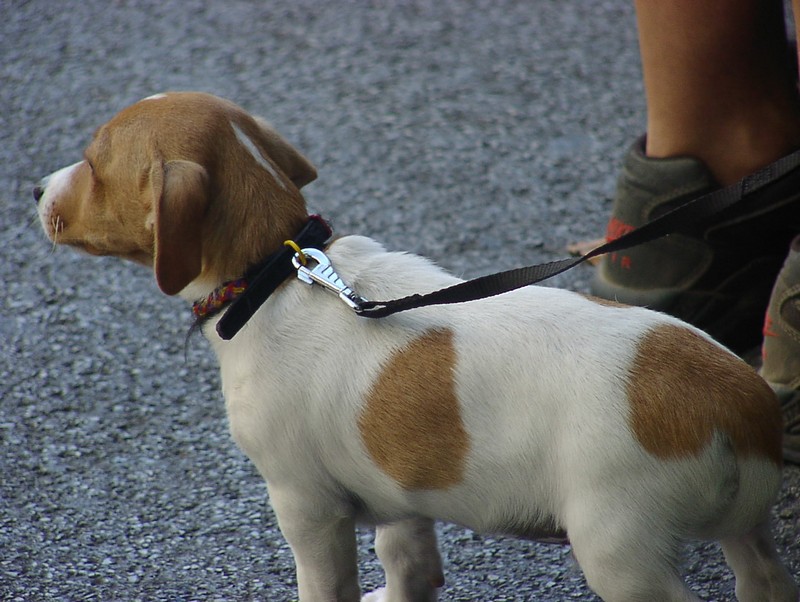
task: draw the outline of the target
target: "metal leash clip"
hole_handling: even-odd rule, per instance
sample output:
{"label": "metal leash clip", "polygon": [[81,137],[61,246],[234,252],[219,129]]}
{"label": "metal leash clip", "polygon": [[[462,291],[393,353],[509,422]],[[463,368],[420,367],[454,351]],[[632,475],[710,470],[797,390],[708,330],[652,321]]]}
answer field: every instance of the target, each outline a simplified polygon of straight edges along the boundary
{"label": "metal leash clip", "polygon": [[[297,270],[297,278],[308,284],[316,283],[333,292],[346,304],[357,313],[361,311],[361,304],[366,301],[350,289],[335,271],[328,257],[320,250],[313,248],[305,248],[295,253],[291,263]],[[313,268],[309,268],[309,260],[317,263]]]}

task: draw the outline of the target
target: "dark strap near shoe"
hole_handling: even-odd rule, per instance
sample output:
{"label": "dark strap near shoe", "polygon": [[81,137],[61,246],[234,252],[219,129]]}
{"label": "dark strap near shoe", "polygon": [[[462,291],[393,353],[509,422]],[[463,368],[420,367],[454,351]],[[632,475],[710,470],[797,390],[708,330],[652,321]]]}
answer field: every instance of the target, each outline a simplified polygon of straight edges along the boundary
{"label": "dark strap near shoe", "polygon": [[484,276],[427,294],[417,294],[390,301],[365,301],[358,310],[359,315],[372,318],[380,318],[411,309],[434,305],[460,303],[494,296],[540,282],[570,269],[594,257],[622,250],[655,240],[669,234],[679,233],[695,229],[712,218],[724,218],[721,214],[752,194],[779,180],[800,166],[800,149],[753,173],[736,183],[696,198],[649,222],[640,227],[602,245],[584,255],[510,270]]}

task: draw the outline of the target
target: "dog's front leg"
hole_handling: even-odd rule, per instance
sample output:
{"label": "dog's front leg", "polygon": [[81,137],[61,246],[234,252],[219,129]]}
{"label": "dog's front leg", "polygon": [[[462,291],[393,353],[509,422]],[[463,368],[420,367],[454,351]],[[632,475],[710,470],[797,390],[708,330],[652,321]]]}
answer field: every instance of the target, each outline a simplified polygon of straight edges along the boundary
{"label": "dog's front leg", "polygon": [[336,500],[312,494],[307,490],[299,491],[283,488],[269,487],[270,501],[276,513],[280,529],[290,545],[295,559],[300,602],[359,602],[360,591],[358,580],[357,555],[354,520],[347,508]]}
{"label": "dog's front leg", "polygon": [[438,551],[433,521],[419,518],[400,521],[378,527],[376,537],[376,551],[386,573],[386,587],[366,595],[361,602],[435,602],[437,598],[437,589],[443,586],[444,582],[441,558]]}

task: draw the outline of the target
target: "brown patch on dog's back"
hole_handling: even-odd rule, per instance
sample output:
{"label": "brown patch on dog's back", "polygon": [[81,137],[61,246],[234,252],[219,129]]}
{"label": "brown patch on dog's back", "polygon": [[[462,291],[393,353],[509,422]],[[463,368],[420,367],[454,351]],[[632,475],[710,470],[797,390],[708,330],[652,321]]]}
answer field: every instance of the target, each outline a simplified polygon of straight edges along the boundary
{"label": "brown patch on dog's back", "polygon": [[660,458],[678,458],[699,454],[710,441],[715,431],[722,431],[729,437],[737,454],[744,456],[751,454],[765,456],[779,466],[782,462],[781,439],[782,425],[780,411],[774,394],[767,384],[746,364],[689,329],[676,325],[661,325],[652,330],[640,340],[627,387],[627,393],[631,406],[630,425],[635,436],[644,449]]}
{"label": "brown patch on dog's back", "polygon": [[456,356],[452,332],[448,330],[433,330],[422,335],[391,356],[370,391],[359,421],[361,437],[369,453],[378,466],[405,489],[433,489],[444,488],[458,484],[462,479],[469,442],[461,417],[455,390],[454,375]]}
{"label": "brown patch on dog's back", "polygon": [[594,303],[604,306],[619,308],[628,308],[632,306],[615,301],[603,298],[592,295],[586,294],[581,294],[584,298]]}

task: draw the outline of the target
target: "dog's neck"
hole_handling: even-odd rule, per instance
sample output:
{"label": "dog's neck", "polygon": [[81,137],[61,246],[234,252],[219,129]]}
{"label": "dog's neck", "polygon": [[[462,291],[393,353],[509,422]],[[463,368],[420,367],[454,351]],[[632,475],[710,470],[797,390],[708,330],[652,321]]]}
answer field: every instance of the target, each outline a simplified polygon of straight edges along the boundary
{"label": "dog's neck", "polygon": [[202,323],[218,314],[227,307],[225,314],[217,323],[217,331],[222,338],[227,340],[232,338],[283,281],[295,271],[291,261],[295,253],[294,247],[322,249],[330,239],[332,231],[329,225],[318,215],[311,215],[302,230],[292,239],[293,245],[286,245],[268,256],[262,261],[252,267],[240,278],[226,282],[193,304],[193,313],[198,323]]}

